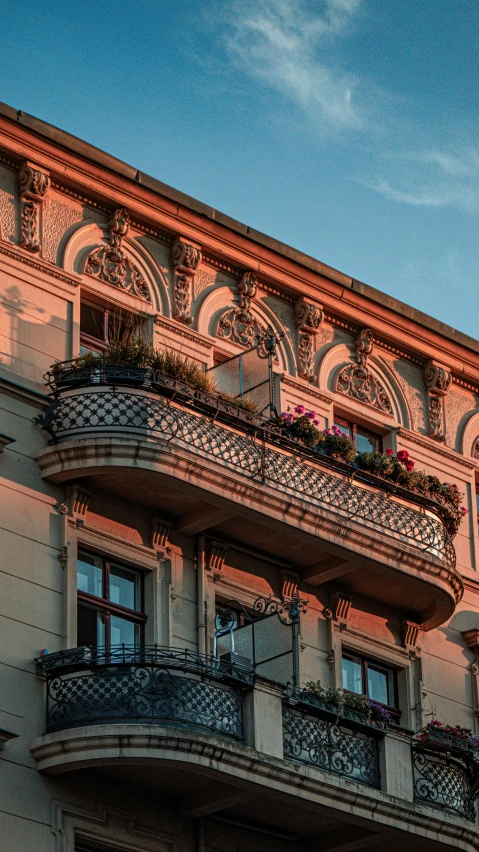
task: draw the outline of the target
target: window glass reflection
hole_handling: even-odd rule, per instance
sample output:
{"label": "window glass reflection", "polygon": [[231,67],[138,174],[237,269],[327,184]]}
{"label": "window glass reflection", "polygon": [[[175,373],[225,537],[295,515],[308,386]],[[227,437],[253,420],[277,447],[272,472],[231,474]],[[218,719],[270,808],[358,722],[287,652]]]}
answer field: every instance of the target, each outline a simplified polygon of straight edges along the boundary
{"label": "window glass reflection", "polygon": [[360,661],[353,658],[342,657],[342,672],[343,688],[351,692],[362,694],[363,690],[362,685],[362,673]]}
{"label": "window glass reflection", "polygon": [[78,590],[98,597],[102,597],[102,564],[100,559],[91,554],[79,553],[77,564],[77,586]]}

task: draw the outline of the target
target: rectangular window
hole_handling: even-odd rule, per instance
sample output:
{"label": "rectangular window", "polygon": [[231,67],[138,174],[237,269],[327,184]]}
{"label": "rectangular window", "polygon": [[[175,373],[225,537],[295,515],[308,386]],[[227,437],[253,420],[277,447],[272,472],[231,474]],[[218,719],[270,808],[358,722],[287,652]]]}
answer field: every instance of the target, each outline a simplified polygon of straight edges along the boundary
{"label": "rectangular window", "polygon": [[143,641],[143,630],[146,619],[143,609],[143,594],[141,573],[106,557],[80,550],[77,561],[78,633],[77,640],[78,646],[110,647],[124,644],[130,646],[138,647]]}
{"label": "rectangular window", "polygon": [[355,443],[358,452],[382,452],[382,441],[381,437],[353,422],[348,421],[341,418],[335,418],[334,423],[337,427]]}
{"label": "rectangular window", "polygon": [[107,348],[110,339],[119,340],[124,334],[131,335],[136,335],[140,332],[141,322],[135,315],[117,308],[113,308],[82,300],[80,306],[80,346],[81,354],[88,351],[101,352]]}
{"label": "rectangular window", "polygon": [[366,694],[372,700],[388,708],[396,721],[399,721],[400,715],[397,698],[397,675],[394,669],[361,656],[344,652],[342,659],[342,672],[343,688],[357,694]]}

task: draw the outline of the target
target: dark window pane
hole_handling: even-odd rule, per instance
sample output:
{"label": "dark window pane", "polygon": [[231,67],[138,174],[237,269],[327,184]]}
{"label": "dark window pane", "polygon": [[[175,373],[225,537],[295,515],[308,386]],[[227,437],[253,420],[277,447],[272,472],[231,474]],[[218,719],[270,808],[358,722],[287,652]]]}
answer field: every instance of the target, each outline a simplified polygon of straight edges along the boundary
{"label": "dark window pane", "polygon": [[358,659],[343,657],[342,662],[342,672],[343,688],[351,692],[359,694],[363,694],[361,661]]}
{"label": "dark window pane", "polygon": [[80,308],[80,331],[85,334],[102,341],[104,340],[104,310],[101,308],[97,308],[85,303],[81,303]]}
{"label": "dark window pane", "polygon": [[78,646],[88,645],[89,646],[103,646],[105,643],[104,617],[101,611],[83,604],[79,602],[77,616],[77,642]]}
{"label": "dark window pane", "polygon": [[127,620],[112,615],[110,622],[110,642],[111,646],[114,646],[123,644],[133,646],[139,646],[140,642],[140,629],[139,625]]}
{"label": "dark window pane", "polygon": [[368,434],[363,433],[358,428],[356,439],[356,444],[358,452],[377,452],[379,448],[379,443],[378,439]]}
{"label": "dark window pane", "polygon": [[371,699],[379,703],[388,705],[392,703],[388,687],[389,673],[376,669],[370,665],[368,667],[368,694]]}
{"label": "dark window pane", "polygon": [[103,575],[101,559],[91,554],[87,554],[83,552],[79,552],[77,566],[77,586],[78,590],[98,597],[102,597],[102,579]]}
{"label": "dark window pane", "polygon": [[110,570],[110,590],[109,597],[112,603],[132,609],[140,610],[140,577],[139,573],[111,563]]}

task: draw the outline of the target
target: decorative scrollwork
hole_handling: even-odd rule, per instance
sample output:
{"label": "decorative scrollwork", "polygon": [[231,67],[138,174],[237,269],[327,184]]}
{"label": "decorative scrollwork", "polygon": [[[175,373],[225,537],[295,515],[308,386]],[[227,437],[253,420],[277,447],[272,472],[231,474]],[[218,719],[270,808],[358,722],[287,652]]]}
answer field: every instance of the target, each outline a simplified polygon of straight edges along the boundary
{"label": "decorative scrollwork", "polygon": [[21,200],[20,231],[20,246],[34,253],[39,253],[41,249],[41,217],[42,201],[50,185],[50,178],[48,174],[26,161],[21,167],[18,174],[18,183]]}
{"label": "decorative scrollwork", "polygon": [[108,223],[109,233],[109,245],[96,248],[89,254],[84,269],[85,273],[149,301],[151,298],[146,281],[138,268],[125,254],[122,247],[124,237],[128,234],[129,226],[129,215],[125,209],[117,209]]}
{"label": "decorative scrollwork", "polygon": [[[56,438],[88,437],[89,431],[144,429],[158,440],[183,446],[251,479],[257,478],[284,493],[298,496],[315,506],[329,509],[344,521],[353,518],[393,538],[440,558],[454,570],[455,551],[446,529],[440,520],[411,507],[400,504],[333,475],[318,465],[307,463],[295,456],[282,453],[270,446],[259,444],[254,437],[231,430],[204,417],[170,405],[163,398],[137,394],[133,391],[90,390],[54,400],[39,422]],[[269,441],[275,441],[272,433]]]}
{"label": "decorative scrollwork", "polygon": [[91,673],[72,676],[54,676],[47,679],[47,732],[103,722],[167,724],[203,728],[225,736],[241,740],[243,736],[241,694],[239,690],[189,675],[173,674],[163,668],[147,664],[136,664],[126,667],[109,666]]}
{"label": "decorative scrollwork", "polygon": [[193,319],[191,315],[192,291],[196,271],[201,261],[201,250],[195,246],[186,242],[179,237],[174,243],[172,247],[172,262],[174,270],[174,292],[173,317],[177,320],[186,324],[190,324]]}
{"label": "decorative scrollwork", "polygon": [[306,379],[311,382],[314,380],[314,375],[313,362],[315,349],[316,333],[323,320],[324,314],[321,306],[312,302],[307,301],[304,297],[300,297],[296,302],[295,311],[295,323],[297,330],[297,367],[299,376]]}
{"label": "decorative scrollwork", "polygon": [[452,377],[451,372],[445,367],[440,365],[433,361],[429,361],[424,368],[424,380],[428,395],[429,421],[429,436],[435,440],[442,442],[445,441],[446,435],[444,403],[444,398],[447,394],[451,385]]}
{"label": "decorative scrollwork", "polygon": [[413,744],[412,752],[414,776],[414,793],[415,801],[425,803],[431,806],[451,811],[458,814],[468,820],[475,821],[475,808],[474,803],[477,796],[477,774],[470,767],[451,757],[446,753],[436,755],[425,753],[421,747]]}
{"label": "decorative scrollwork", "polygon": [[283,711],[283,744],[285,756],[330,772],[341,775],[368,786],[379,788],[379,769],[377,743],[375,738],[358,731],[348,729],[345,723],[339,720],[332,721],[319,715],[316,717],[284,706]]}
{"label": "decorative scrollwork", "polygon": [[356,364],[350,364],[342,369],[336,381],[336,391],[388,413],[393,413],[390,397],[382,384],[369,368],[367,362],[368,357],[372,354],[374,346],[374,339],[371,330],[363,329],[355,340],[356,356]]}
{"label": "decorative scrollwork", "polygon": [[220,318],[217,330],[217,335],[222,338],[229,339],[246,347],[254,346],[256,339],[264,337],[266,330],[262,324],[255,318],[251,310],[251,303],[257,294],[257,280],[254,272],[247,272],[242,277],[238,285],[239,301],[239,306],[228,309]]}

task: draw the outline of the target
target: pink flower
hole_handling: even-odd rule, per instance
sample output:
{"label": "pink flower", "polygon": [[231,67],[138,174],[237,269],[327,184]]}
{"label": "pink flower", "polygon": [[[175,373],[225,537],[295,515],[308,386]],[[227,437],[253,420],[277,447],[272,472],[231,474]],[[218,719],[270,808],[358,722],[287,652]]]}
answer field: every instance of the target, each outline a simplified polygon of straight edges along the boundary
{"label": "pink flower", "polygon": [[404,450],[402,450],[397,453],[397,459],[401,462],[406,461],[409,459],[409,455],[408,451]]}
{"label": "pink flower", "polygon": [[463,516],[467,514],[468,513],[468,509],[466,507],[462,506],[460,509],[460,511]]}
{"label": "pink flower", "polygon": [[304,405],[297,405],[294,409],[295,413],[296,413],[299,415],[303,415],[305,410],[305,409]]}
{"label": "pink flower", "polygon": [[394,456],[394,451],[391,449],[386,449],[385,453],[386,455],[391,457]]}
{"label": "pink flower", "polygon": [[437,728],[441,728],[443,727],[442,723],[438,720],[437,719],[433,719],[430,723],[430,726],[433,727]]}
{"label": "pink flower", "polygon": [[308,411],[310,412],[306,412],[305,416],[310,419],[313,420],[316,418],[316,412],[314,411]]}
{"label": "pink flower", "polygon": [[327,430],[324,430],[324,435],[328,437],[332,436],[331,435],[331,431],[329,429],[325,429]]}
{"label": "pink flower", "polygon": [[314,420],[313,421],[313,425],[318,426],[319,426],[319,421],[320,420],[316,419]]}

